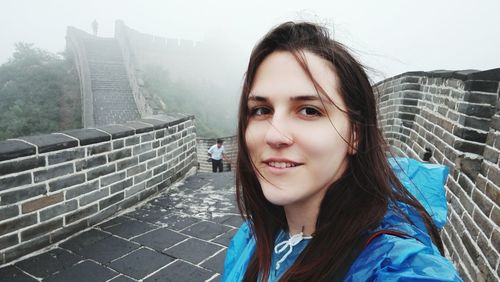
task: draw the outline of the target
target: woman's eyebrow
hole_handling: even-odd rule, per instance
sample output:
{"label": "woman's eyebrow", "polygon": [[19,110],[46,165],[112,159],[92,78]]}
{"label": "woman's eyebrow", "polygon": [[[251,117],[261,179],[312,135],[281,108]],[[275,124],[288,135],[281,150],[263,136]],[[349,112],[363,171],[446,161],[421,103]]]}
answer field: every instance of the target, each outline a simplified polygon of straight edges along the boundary
{"label": "woman's eyebrow", "polygon": [[268,98],[262,96],[258,96],[251,94],[250,94],[248,98],[248,101],[252,101],[263,102],[268,101]]}

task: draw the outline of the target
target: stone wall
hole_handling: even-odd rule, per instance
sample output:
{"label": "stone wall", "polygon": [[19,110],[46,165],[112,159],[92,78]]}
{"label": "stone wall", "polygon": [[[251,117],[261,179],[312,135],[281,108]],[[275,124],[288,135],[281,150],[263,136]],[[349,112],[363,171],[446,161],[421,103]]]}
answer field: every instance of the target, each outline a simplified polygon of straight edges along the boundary
{"label": "stone wall", "polygon": [[405,73],[378,83],[374,86],[380,94],[380,122],[393,153],[421,159],[427,151],[433,154],[429,161],[447,165],[450,170],[446,191],[449,209],[448,222],[441,234],[449,257],[453,260],[465,281],[499,281],[500,224],[500,175],[499,164],[500,142],[500,126],[499,93],[500,69],[481,72],[468,71],[458,72],[413,72]]}
{"label": "stone wall", "polygon": [[[197,138],[197,148],[198,154],[197,158],[198,162],[198,167],[199,171],[206,172],[212,172],[212,163],[207,161],[209,157],[208,156],[207,152],[210,147],[216,143],[217,138]],[[229,171],[235,168],[236,163],[237,147],[236,136],[231,136],[227,137],[220,137],[225,142],[223,143],[226,154],[230,161],[223,161],[224,167],[224,171]]]}
{"label": "stone wall", "polygon": [[193,116],[168,116],[162,115],[127,123],[120,125],[110,125],[92,129],[83,129],[38,136],[24,137],[0,142],[0,264],[4,264],[66,238],[79,231],[87,228],[157,193],[188,173],[196,164],[196,137]]}

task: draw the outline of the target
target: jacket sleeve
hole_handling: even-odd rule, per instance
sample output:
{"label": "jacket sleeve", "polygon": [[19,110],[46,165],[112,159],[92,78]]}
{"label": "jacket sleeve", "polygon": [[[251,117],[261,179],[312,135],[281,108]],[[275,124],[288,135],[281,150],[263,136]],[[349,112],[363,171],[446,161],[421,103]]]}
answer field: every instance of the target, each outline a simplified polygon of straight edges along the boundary
{"label": "jacket sleeve", "polygon": [[224,265],[224,271],[222,275],[221,281],[242,281],[249,261],[254,252],[255,246],[255,242],[251,234],[250,228],[247,222],[244,222],[239,229],[232,239],[227,250]]}
{"label": "jacket sleeve", "polygon": [[426,245],[413,238],[401,238],[389,235],[382,235],[372,241],[357,259],[350,269],[345,281],[462,281],[455,268],[452,263],[440,254],[436,247]]}

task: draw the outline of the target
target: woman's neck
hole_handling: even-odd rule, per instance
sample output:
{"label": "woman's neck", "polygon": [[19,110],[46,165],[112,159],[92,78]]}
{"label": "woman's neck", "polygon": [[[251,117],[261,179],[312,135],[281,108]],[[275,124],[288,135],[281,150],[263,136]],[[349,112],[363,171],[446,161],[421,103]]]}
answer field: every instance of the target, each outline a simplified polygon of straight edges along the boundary
{"label": "woman's neck", "polygon": [[293,235],[302,232],[304,236],[311,236],[315,231],[316,227],[316,223],[319,211],[319,207],[289,206],[285,206],[284,208],[287,220],[290,235]]}

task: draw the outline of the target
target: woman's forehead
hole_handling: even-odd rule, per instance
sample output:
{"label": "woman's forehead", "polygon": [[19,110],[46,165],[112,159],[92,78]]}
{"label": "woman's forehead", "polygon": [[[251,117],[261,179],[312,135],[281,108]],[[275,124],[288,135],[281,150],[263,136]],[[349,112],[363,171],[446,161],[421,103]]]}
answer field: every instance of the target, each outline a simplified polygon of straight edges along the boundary
{"label": "woman's forehead", "polygon": [[[342,104],[342,100],[338,92],[339,87],[337,76],[331,63],[324,59],[308,51],[299,52],[295,55],[287,51],[275,51],[266,57],[257,69],[248,98],[253,97],[265,97],[269,98],[274,96],[281,95],[292,97],[310,97],[314,99],[321,95],[320,99],[325,100],[331,100],[337,104]],[[314,80],[317,84],[315,86]],[[324,94],[321,89],[325,92]]]}

